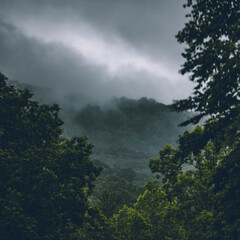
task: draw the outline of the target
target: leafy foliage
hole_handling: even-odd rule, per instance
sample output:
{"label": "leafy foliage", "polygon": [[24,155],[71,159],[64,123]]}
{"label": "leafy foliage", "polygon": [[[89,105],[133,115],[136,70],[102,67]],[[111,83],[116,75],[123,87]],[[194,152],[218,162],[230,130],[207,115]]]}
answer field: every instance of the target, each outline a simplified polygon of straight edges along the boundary
{"label": "leafy foliage", "polygon": [[230,120],[239,114],[240,82],[239,77],[239,59],[240,11],[240,5],[239,1],[233,0],[228,1],[216,0],[204,1],[188,0],[185,6],[191,8],[191,13],[186,16],[190,19],[184,28],[177,34],[177,38],[180,43],[185,43],[187,47],[182,55],[186,60],[181,70],[182,74],[191,73],[190,80],[196,83],[194,95],[185,100],[177,101],[174,105],[175,109],[182,110],[192,109],[200,113],[199,117],[205,115],[209,115],[217,119],[226,118]]}
{"label": "leafy foliage", "polygon": [[[178,210],[180,214],[177,218],[177,223],[181,226],[185,233],[186,239],[212,239],[215,231],[214,224],[215,219],[214,212],[214,204],[216,204],[216,197],[214,191],[213,177],[218,167],[219,163],[223,161],[224,157],[227,153],[222,152],[220,153],[216,151],[216,149],[212,143],[208,143],[208,144],[203,151],[195,156],[191,154],[188,158],[188,164],[191,164],[191,169],[184,171],[181,169],[175,167],[175,165],[170,163],[166,165],[165,168],[161,168],[162,157],[161,153],[159,159],[154,159],[150,160],[150,168],[154,171],[160,172],[163,176],[164,183],[162,188],[170,201],[175,202]],[[163,156],[171,162],[171,158],[175,158],[180,155],[177,154],[178,150],[174,148],[175,154],[173,155]],[[156,163],[160,166],[156,169]],[[173,174],[164,174],[167,172]],[[155,162],[154,166],[151,162]],[[169,149],[169,146],[164,147]]]}
{"label": "leafy foliage", "polygon": [[103,166],[104,168],[100,176],[95,183],[96,187],[94,192],[91,196],[92,205],[96,207],[108,218],[112,217],[113,214],[116,213],[125,205],[132,208],[134,204],[137,200],[138,196],[144,192],[144,188],[143,186],[146,180],[149,176],[148,174],[144,174],[136,173],[133,169],[129,168],[119,169],[121,168],[112,168],[102,162],[94,161],[97,166]]}
{"label": "leafy foliage", "polygon": [[81,227],[85,221],[89,222],[89,218],[96,216],[97,212],[92,209],[89,204],[88,197],[93,188],[93,182],[100,172],[99,168],[95,167],[89,158],[92,150],[92,145],[87,143],[87,138],[83,138],[75,137],[71,139],[66,139],[61,137],[62,130],[61,126],[62,122],[58,115],[59,107],[56,105],[51,106],[43,105],[31,100],[32,95],[26,90],[21,91],[8,84],[5,76],[0,73],[0,117],[0,190],[1,194],[0,201],[0,225],[1,239],[67,239],[65,238],[77,239],[74,235]]}
{"label": "leafy foliage", "polygon": [[119,214],[114,215],[111,220],[111,228],[115,230],[114,239],[118,240],[127,239],[132,240],[136,239],[145,240],[150,239],[151,235],[149,226],[150,226],[146,219],[137,211],[135,209],[129,208],[125,206],[117,213]]}
{"label": "leafy foliage", "polygon": [[238,239],[240,236],[240,223],[239,194],[238,187],[240,183],[239,172],[240,124],[240,93],[239,52],[240,46],[239,33],[240,29],[239,25],[240,13],[240,2],[234,0],[224,1],[216,0],[204,1],[188,0],[185,6],[191,8],[191,12],[187,16],[189,19],[185,26],[177,35],[178,42],[187,44],[183,56],[186,60],[181,70],[182,74],[191,73],[190,80],[196,83],[194,94],[187,99],[175,102],[172,107],[178,111],[187,110],[194,110],[199,112],[198,116],[187,121],[182,124],[187,124],[191,122],[195,123],[204,116],[208,117],[203,130],[196,135],[194,132],[183,135],[179,140],[179,155],[183,161],[188,162],[188,156],[192,154],[196,154],[204,148],[211,139],[219,151],[226,151],[227,153],[212,174],[213,190],[217,197],[213,208],[218,227],[218,233],[214,239]]}

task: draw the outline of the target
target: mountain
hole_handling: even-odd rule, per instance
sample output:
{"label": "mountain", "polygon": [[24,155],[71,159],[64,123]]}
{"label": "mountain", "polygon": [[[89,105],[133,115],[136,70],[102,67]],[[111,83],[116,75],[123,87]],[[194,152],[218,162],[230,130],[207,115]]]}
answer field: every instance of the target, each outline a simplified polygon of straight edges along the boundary
{"label": "mountain", "polygon": [[168,144],[176,145],[176,141],[186,128],[178,127],[179,124],[194,114],[190,113],[178,113],[170,111],[169,106],[159,103],[153,99],[142,98],[138,100],[130,99],[123,97],[114,99],[102,106],[94,104],[88,105],[78,111],[69,111],[64,117],[66,134],[72,135],[73,131],[78,134],[88,136],[90,141],[95,144],[94,153],[93,157],[106,163],[111,166],[118,167],[130,167],[136,170],[148,169],[148,160],[149,158],[158,156],[158,150]]}
{"label": "mountain", "polygon": [[153,157],[157,157],[159,149],[168,144],[175,146],[179,135],[187,128],[177,127],[180,123],[191,117],[193,113],[184,112],[182,113],[172,112],[168,106],[158,102],[153,99],[149,99],[145,97],[137,100],[124,97],[120,98],[115,98],[104,104],[99,104],[91,102],[83,96],[59,96],[51,90],[28,85],[21,84],[15,81],[14,83],[19,88],[29,88],[34,94],[34,98],[43,103],[51,103],[55,102],[59,104],[61,108],[61,116],[64,121],[64,134],[67,138],[76,135],[84,135],[89,137],[89,141],[95,145],[92,157],[95,161],[104,162],[112,167],[128,168],[132,168],[137,171],[148,171],[148,160]]}

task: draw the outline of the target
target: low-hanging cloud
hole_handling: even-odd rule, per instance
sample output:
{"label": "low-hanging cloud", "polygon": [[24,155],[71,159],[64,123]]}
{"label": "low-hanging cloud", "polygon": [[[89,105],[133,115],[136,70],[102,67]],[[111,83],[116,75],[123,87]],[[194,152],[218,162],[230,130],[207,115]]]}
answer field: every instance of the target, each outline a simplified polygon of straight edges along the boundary
{"label": "low-hanging cloud", "polygon": [[[185,97],[190,91],[191,87],[177,72],[177,68],[180,64],[180,55],[181,49],[172,35],[175,28],[181,25],[178,20],[183,18],[180,1],[177,5],[175,1],[158,1],[152,0],[147,3],[143,1],[112,1],[108,0],[98,1],[55,1],[31,1],[27,0],[21,1],[7,1],[3,0],[0,12],[1,16],[0,29],[0,70],[13,79],[54,89],[59,96],[70,94],[77,94],[96,101],[104,101],[114,96],[125,96],[133,98],[138,98],[143,96],[152,97],[164,103],[170,103],[173,99]],[[167,16],[167,12],[175,14],[174,18]]]}

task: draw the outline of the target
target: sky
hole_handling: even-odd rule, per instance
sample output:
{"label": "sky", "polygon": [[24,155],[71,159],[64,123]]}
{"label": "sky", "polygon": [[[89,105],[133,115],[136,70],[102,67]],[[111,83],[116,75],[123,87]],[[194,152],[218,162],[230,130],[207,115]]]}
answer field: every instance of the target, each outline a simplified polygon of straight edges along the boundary
{"label": "sky", "polygon": [[123,97],[137,99],[143,97],[153,98],[162,103],[169,104],[175,99],[185,98],[191,94],[193,87],[186,76],[182,76],[178,73],[184,60],[180,55],[184,48],[176,41],[175,34],[184,27],[186,13],[182,6],[185,1],[180,0],[53,0],[0,0],[1,4],[0,13],[0,71],[10,79],[46,88],[52,89],[55,95],[63,99],[68,96],[80,96],[85,99],[101,102],[107,101],[113,97]]}

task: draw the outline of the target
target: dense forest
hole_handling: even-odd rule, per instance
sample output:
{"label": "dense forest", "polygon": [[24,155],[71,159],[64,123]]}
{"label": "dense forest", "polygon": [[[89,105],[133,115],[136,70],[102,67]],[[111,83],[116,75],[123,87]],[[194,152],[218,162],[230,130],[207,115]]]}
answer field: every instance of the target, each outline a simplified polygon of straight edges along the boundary
{"label": "dense forest", "polygon": [[[176,135],[170,135],[168,143],[158,141],[159,137],[166,138],[169,130],[176,128],[172,124],[177,113],[170,113],[169,108],[150,99],[131,100],[126,98],[116,99],[108,106],[98,106],[93,104],[71,112],[61,112],[58,104],[48,104],[37,101],[29,90],[16,88],[1,72],[0,80],[0,239],[5,240],[58,240],[73,239],[157,240],[166,239],[193,240],[200,239],[219,240],[224,239],[235,240],[240,239],[240,91],[239,57],[240,45],[240,2],[235,0],[211,0],[207,1],[187,0],[185,7],[190,11],[186,16],[188,20],[184,27],[176,36],[177,40],[185,46],[183,54],[185,61],[180,72],[187,75],[195,85],[193,94],[186,99],[176,101],[170,106],[172,110],[185,113],[180,118],[182,127],[194,123],[195,129],[184,131],[178,139],[178,144],[172,145]],[[132,166],[125,166],[109,161],[104,162],[104,157],[95,157],[102,152],[105,157],[110,150],[110,156],[122,151],[138,158],[145,144],[146,157],[161,146],[158,157],[155,153],[149,161],[149,168],[153,174],[149,175]],[[72,133],[66,120],[65,127],[69,133],[64,133],[64,113],[76,126],[76,134]],[[85,137],[69,136],[78,134],[89,135],[90,141]],[[90,142],[100,146],[98,150],[92,155],[95,147]],[[160,124],[166,126],[165,131],[161,131]],[[165,120],[157,122],[158,117]],[[136,159],[133,165],[139,164]],[[127,136],[126,142],[121,141]],[[131,118],[135,123],[133,127]]]}

